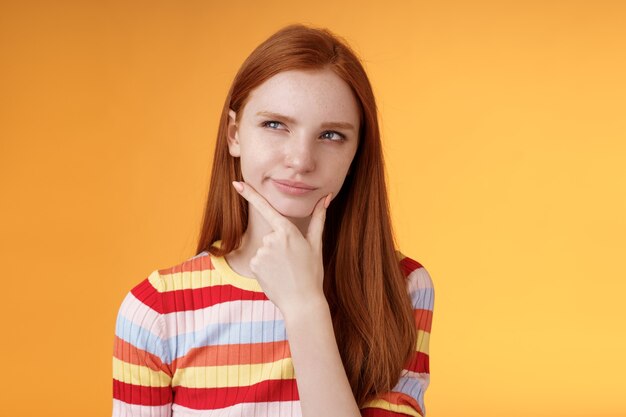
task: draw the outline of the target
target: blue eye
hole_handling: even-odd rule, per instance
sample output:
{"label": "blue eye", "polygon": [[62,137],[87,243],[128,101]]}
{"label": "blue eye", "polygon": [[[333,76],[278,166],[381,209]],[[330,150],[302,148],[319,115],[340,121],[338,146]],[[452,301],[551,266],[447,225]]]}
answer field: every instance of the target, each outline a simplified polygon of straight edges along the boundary
{"label": "blue eye", "polygon": [[263,128],[264,127],[268,127],[268,124],[272,123],[281,124],[283,124],[277,121],[273,121],[269,120],[271,121],[266,121],[262,123]]}
{"label": "blue eye", "polygon": [[344,141],[346,136],[338,132],[334,131],[327,131],[323,133],[325,134],[329,134],[327,133],[333,134],[335,134],[340,138],[336,139],[330,141]]}
{"label": "blue eye", "polygon": [[[346,136],[338,132],[334,131],[327,131],[323,132],[322,136],[328,134],[334,134],[338,136],[338,138],[334,139],[327,137],[330,141],[338,142],[342,142],[346,140]],[[282,124],[282,123],[278,121],[272,120],[268,120],[263,122],[262,122],[261,126],[263,127],[267,127],[273,130],[277,130],[277,128],[271,126],[271,124],[283,125]]]}

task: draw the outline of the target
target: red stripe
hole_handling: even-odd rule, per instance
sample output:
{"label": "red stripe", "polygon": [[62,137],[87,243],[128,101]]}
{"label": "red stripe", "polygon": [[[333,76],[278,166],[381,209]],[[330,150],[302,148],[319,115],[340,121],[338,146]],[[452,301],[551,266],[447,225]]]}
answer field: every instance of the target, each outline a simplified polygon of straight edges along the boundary
{"label": "red stripe", "polygon": [[286,380],[273,380],[263,381],[248,387],[202,388],[188,388],[180,386],[174,387],[176,403],[189,408],[200,410],[209,410],[222,408],[241,403],[250,403],[280,401],[294,401],[299,400],[297,385],[295,379],[290,379]]}
{"label": "red stripe", "polygon": [[262,292],[258,292],[240,289],[231,285],[219,285],[194,289],[175,290],[159,293],[146,278],[130,291],[137,299],[152,309],[161,314],[201,309],[214,305],[230,301],[247,300],[268,300],[267,296]]}
{"label": "red stripe", "polygon": [[[149,307],[161,314],[176,312],[195,310],[230,301],[239,300],[269,300],[265,293],[245,290],[229,285],[220,285],[195,289],[189,289],[170,291],[159,293],[146,278],[131,290],[134,296]],[[169,274],[214,269],[209,256],[202,256],[168,268],[159,270],[159,274]],[[420,263],[408,257],[404,257],[400,262],[401,268],[406,276],[416,269],[423,266]]]}
{"label": "red stripe", "polygon": [[173,398],[172,393],[172,389],[170,386],[164,387],[148,387],[129,384],[113,379],[113,396],[114,398],[127,403],[132,404],[148,406],[159,406],[171,403]]}
{"label": "red stripe", "polygon": [[184,311],[195,310],[230,301],[249,300],[268,300],[267,296],[262,292],[258,292],[240,289],[231,285],[218,285],[210,287],[170,291],[162,293],[163,299],[163,313],[168,313]]}
{"label": "red stripe", "polygon": [[413,271],[423,266],[420,263],[413,259],[408,257],[404,257],[400,262],[401,267],[405,275],[406,276],[407,276]]}
{"label": "red stripe", "polygon": [[429,355],[422,352],[416,351],[406,363],[404,369],[414,372],[425,373],[430,373],[429,368]]}
{"label": "red stripe", "polygon": [[141,281],[141,282],[131,289],[131,293],[140,301],[152,309],[160,313],[163,309],[162,305],[162,301],[160,293],[156,290],[149,281],[149,277]]}

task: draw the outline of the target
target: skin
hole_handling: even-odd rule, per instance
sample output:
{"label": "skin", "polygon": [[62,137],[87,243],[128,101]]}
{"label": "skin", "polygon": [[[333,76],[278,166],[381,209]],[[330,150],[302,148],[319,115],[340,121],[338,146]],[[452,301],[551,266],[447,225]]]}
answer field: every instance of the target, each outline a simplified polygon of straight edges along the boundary
{"label": "skin", "polygon": [[[360,417],[360,413],[346,375],[335,338],[329,306],[323,292],[322,236],[326,211],[331,200],[340,190],[358,146],[358,107],[349,87],[331,71],[288,71],[275,75],[256,89],[244,109],[238,126],[235,122],[235,114],[231,111],[229,129],[229,152],[234,157],[240,157],[244,181],[232,185],[249,204],[249,221],[240,250],[227,255],[226,259],[234,270],[257,280],[268,297],[281,311],[287,332],[292,360],[297,377],[298,390],[303,417],[330,415],[341,417]],[[316,190],[296,196],[282,192],[271,182],[272,178],[300,181],[315,186]],[[260,126],[262,122],[276,118],[259,118],[254,115],[262,109],[292,116],[298,123],[270,124],[273,128]],[[350,122],[356,130],[333,129],[346,135],[346,142],[331,142],[339,136],[327,132],[319,126],[328,121]]]}
{"label": "skin", "polygon": [[[306,233],[315,204],[330,193],[335,197],[341,188],[358,146],[359,113],[358,104],[349,86],[330,70],[306,71],[295,70],[278,73],[252,91],[237,124],[235,111],[229,111],[228,147],[230,155],[240,159],[243,180],[256,191],[279,213],[297,226],[302,234]],[[249,210],[248,227],[243,236],[241,247],[226,256],[227,263],[239,274],[248,277],[253,276],[249,263],[262,244],[263,237],[272,231],[268,222],[258,211],[253,208]],[[299,181],[317,187],[314,191],[298,196],[285,194],[272,183],[272,179]],[[320,128],[324,122],[346,122],[353,126],[354,130],[342,128]],[[274,117],[256,115],[262,111],[268,111],[295,118],[295,123]],[[340,142],[340,134],[345,135],[345,140]]]}

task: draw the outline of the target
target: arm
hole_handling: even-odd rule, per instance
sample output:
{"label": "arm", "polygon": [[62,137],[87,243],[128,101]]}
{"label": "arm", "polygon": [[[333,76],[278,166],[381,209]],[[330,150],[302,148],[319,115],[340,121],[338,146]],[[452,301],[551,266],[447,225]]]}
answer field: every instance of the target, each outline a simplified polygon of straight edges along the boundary
{"label": "arm", "polygon": [[335,337],[329,307],[323,292],[324,266],[322,256],[322,236],[325,220],[325,215],[332,193],[318,201],[313,211],[305,236],[294,224],[279,213],[258,193],[249,184],[233,182],[233,186],[268,223],[272,231],[263,237],[263,243],[250,261],[250,269],[269,299],[279,308],[282,313],[289,342],[293,365],[296,376],[301,409],[303,417],[361,417],[345,372]]}
{"label": "arm", "polygon": [[128,293],[121,304],[117,317],[115,331],[112,363],[113,375],[113,417],[132,416],[171,417],[172,411],[171,407],[173,399],[171,384],[172,376],[169,364],[171,360],[164,336],[164,323],[162,315],[153,309],[160,303],[159,295],[146,278]]}
{"label": "arm", "polygon": [[315,301],[285,317],[285,321],[300,398],[303,417],[316,416],[325,416],[402,417],[407,416],[422,417],[426,415],[424,396],[430,382],[429,361],[429,346],[434,300],[434,286],[429,274],[425,268],[410,258],[404,258],[403,265],[407,270],[408,289],[414,309],[417,332],[416,349],[414,354],[405,365],[397,384],[393,390],[364,404],[362,411],[358,409],[340,357],[326,300]]}
{"label": "arm", "polygon": [[[326,415],[341,417],[358,417],[360,413],[346,375],[335,338],[329,307],[323,292],[324,269],[322,259],[322,238],[326,211],[332,194],[318,201],[313,211],[305,236],[296,226],[280,214],[259,194],[249,184],[234,182],[233,186],[267,221],[272,231],[263,237],[263,242],[250,261],[250,269],[269,299],[278,307],[283,315],[295,372],[303,417],[317,417]],[[396,391],[363,406],[389,411],[376,411],[368,416],[393,416],[395,411],[406,415],[423,416],[423,407],[420,401],[427,375],[419,374],[419,366],[412,372],[409,364],[409,373],[402,373]],[[411,295],[416,311],[416,321],[421,323],[426,313],[421,306],[425,301],[432,300],[427,293],[413,291]],[[428,340],[423,331],[419,332],[416,349],[427,350]],[[423,269],[417,262],[401,260],[405,273],[410,269]],[[426,284],[424,273],[419,272],[413,275],[419,285]],[[413,364],[421,364],[424,358],[417,351]]]}
{"label": "arm", "polygon": [[429,354],[429,347],[434,301],[434,288],[432,279],[426,269],[422,265],[405,256],[401,263],[407,274],[408,290],[413,304],[417,333],[416,347],[413,356],[407,361],[396,385],[390,392],[364,404],[362,411],[363,417],[402,417],[407,416],[426,417],[426,409],[424,399],[425,393],[430,383]]}
{"label": "arm", "polygon": [[325,299],[313,299],[306,305],[284,317],[297,383],[303,417],[322,416],[345,417],[360,417],[361,415],[352,392],[339,352],[333,328],[329,306]]}

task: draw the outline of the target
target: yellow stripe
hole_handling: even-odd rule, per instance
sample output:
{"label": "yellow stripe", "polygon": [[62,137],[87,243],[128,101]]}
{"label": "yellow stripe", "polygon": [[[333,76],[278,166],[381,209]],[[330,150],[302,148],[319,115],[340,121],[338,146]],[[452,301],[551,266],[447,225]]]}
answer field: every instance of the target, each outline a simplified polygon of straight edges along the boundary
{"label": "yellow stripe", "polygon": [[418,330],[418,335],[416,343],[416,351],[426,353],[424,354],[429,354],[429,346],[430,332],[427,332],[423,330]]}
{"label": "yellow stripe", "polygon": [[224,281],[221,275],[214,270],[206,269],[205,270],[187,271],[178,272],[171,274],[159,274],[158,270],[153,271],[148,278],[152,286],[156,288],[158,292],[164,292],[188,289],[195,289],[218,285],[222,285]]}
{"label": "yellow stripe", "polygon": [[171,377],[162,371],[154,371],[147,367],[128,363],[117,358],[113,357],[113,375],[114,379],[125,383],[142,386],[153,387],[165,387],[169,385]]}
{"label": "yellow stripe", "polygon": [[[423,330],[418,329],[416,344],[416,351],[424,353],[429,355],[429,349],[430,333]],[[398,250],[396,250],[396,255],[399,261],[402,261],[406,256]]]}
{"label": "yellow stripe", "polygon": [[294,370],[291,358],[286,358],[273,362],[258,364],[228,365],[200,367],[190,367],[177,369],[172,382],[172,386],[182,386],[190,388],[213,388],[247,386],[266,380],[292,379],[295,377]]}
{"label": "yellow stripe", "polygon": [[[225,281],[234,286],[245,290],[257,292],[264,292],[256,279],[240,275],[232,269],[224,257],[215,257],[210,254],[212,263],[217,271],[224,277]],[[218,247],[221,247],[221,241],[217,241],[213,244]]]}
{"label": "yellow stripe", "polygon": [[[190,271],[181,271],[169,274],[159,274],[158,270],[153,271],[148,278],[151,285],[156,288],[158,292],[165,292],[178,290],[193,289],[229,284],[241,289],[257,292],[264,292],[256,279],[241,276],[231,269],[224,257],[218,257],[208,254],[215,269],[210,269]],[[221,241],[217,241],[217,246],[221,245]]]}
{"label": "yellow stripe", "polygon": [[[262,290],[257,280],[243,279],[227,270],[223,270],[224,266],[219,270],[209,270],[211,269],[179,272],[172,274],[159,274],[158,271],[153,271],[148,278],[152,286],[156,288],[158,292],[164,292],[189,289],[197,289],[206,287],[224,285],[229,284],[241,289],[258,292]],[[214,263],[223,264],[225,261],[221,258],[214,258]]]}
{"label": "yellow stripe", "polygon": [[413,408],[409,406],[405,405],[400,405],[389,403],[388,401],[381,399],[377,399],[366,402],[361,409],[368,407],[377,408],[402,414],[417,417],[423,417]]}

